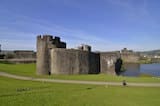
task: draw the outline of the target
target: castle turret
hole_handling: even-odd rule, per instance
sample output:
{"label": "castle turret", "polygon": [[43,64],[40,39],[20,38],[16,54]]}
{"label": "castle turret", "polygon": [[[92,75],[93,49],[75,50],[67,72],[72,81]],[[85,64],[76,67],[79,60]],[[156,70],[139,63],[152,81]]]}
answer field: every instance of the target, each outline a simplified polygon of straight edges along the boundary
{"label": "castle turret", "polygon": [[59,37],[54,37],[54,38],[50,35],[42,35],[44,36],[39,35],[38,37],[37,35],[37,74],[40,75],[45,75],[50,74],[51,69],[50,68],[50,50],[54,48],[66,48],[66,44],[65,42],[61,42]]}

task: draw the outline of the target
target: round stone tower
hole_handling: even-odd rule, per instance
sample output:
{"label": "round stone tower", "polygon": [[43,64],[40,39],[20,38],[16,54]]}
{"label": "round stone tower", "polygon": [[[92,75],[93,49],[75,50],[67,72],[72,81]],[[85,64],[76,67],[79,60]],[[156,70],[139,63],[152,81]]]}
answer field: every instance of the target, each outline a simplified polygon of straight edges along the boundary
{"label": "round stone tower", "polygon": [[50,72],[50,63],[49,56],[50,58],[49,53],[48,44],[50,37],[51,36],[45,36],[41,37],[43,36],[38,36],[37,39],[37,74],[42,75],[51,73]]}

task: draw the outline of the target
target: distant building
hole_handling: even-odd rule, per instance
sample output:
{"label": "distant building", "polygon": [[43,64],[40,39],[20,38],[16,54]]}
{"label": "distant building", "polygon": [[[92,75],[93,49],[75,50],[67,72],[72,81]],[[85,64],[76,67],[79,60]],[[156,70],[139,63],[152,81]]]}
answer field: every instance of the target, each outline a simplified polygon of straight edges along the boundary
{"label": "distant building", "polygon": [[1,61],[7,61],[13,63],[35,63],[36,61],[36,52],[27,50],[20,50],[10,51],[2,50],[0,53],[0,57]]}

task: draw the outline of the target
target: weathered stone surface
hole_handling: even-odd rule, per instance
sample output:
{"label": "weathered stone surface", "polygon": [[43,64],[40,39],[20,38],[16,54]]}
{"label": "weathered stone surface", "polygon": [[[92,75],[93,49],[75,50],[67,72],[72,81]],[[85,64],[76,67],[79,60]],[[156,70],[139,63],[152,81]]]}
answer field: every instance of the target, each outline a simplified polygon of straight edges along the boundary
{"label": "weathered stone surface", "polygon": [[[91,50],[91,46],[85,45],[78,47],[78,49],[66,49],[66,44],[65,42],[61,42],[59,37],[53,37],[49,35],[45,35],[43,36],[38,36],[37,39],[37,74],[82,74],[91,74],[106,73],[110,74],[115,75],[115,63],[117,59],[121,57],[128,60],[129,61],[137,61],[138,56],[136,55],[134,58],[134,54],[132,51],[128,51],[131,53],[126,52],[126,49],[124,50],[122,54],[118,51],[119,52],[98,52],[100,53],[92,52]],[[128,54],[133,56],[128,58]]]}
{"label": "weathered stone surface", "polygon": [[91,52],[89,55],[89,74],[96,74],[100,73],[100,54],[98,53]]}
{"label": "weathered stone surface", "polygon": [[118,51],[116,52],[104,52],[100,53],[100,61],[101,73],[106,73],[115,75],[115,71],[114,66],[117,59],[120,58],[120,52]]}
{"label": "weathered stone surface", "polygon": [[53,37],[49,35],[45,35],[43,36],[38,36],[37,39],[37,74],[43,75],[44,74],[50,74],[51,69],[50,66],[51,61],[49,60],[51,59],[50,54],[50,49],[55,48],[66,48],[66,43],[60,41],[60,38],[58,37],[53,38]]}
{"label": "weathered stone surface", "polygon": [[59,48],[55,49],[52,49],[51,52],[51,74],[79,74],[78,58],[77,57],[78,55],[78,51],[75,51],[63,49],[58,49]]}
{"label": "weathered stone surface", "polygon": [[99,55],[94,53],[89,53],[91,52],[77,50],[69,49],[62,49],[56,48],[58,49],[52,49],[51,52],[51,74],[94,74],[99,73],[100,69],[99,62]]}
{"label": "weathered stone surface", "polygon": [[138,63],[140,58],[140,54],[132,51],[133,50],[127,50],[127,48],[124,48],[121,52],[121,56],[122,60],[126,63]]}

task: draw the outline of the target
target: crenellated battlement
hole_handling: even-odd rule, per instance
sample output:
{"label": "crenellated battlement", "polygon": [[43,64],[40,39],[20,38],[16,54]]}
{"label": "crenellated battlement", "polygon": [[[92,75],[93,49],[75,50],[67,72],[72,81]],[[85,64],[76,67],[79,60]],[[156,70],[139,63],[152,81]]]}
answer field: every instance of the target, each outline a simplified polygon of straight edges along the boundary
{"label": "crenellated battlement", "polygon": [[37,40],[50,41],[57,39],[58,38],[53,38],[53,36],[51,35],[38,35],[37,38]]}
{"label": "crenellated battlement", "polygon": [[[37,38],[37,43],[44,42],[42,43],[47,43],[47,45],[50,49],[53,48],[66,48],[66,43],[61,41],[60,37],[49,35],[38,35]],[[37,46],[38,46],[38,45],[37,44]]]}
{"label": "crenellated battlement", "polygon": [[66,44],[65,42],[61,42],[60,38],[56,36],[53,37],[52,35],[38,35],[37,38],[37,74],[49,74],[51,69],[50,68],[50,60],[51,62],[50,58],[51,60],[50,54],[50,50],[56,48],[66,48]]}

